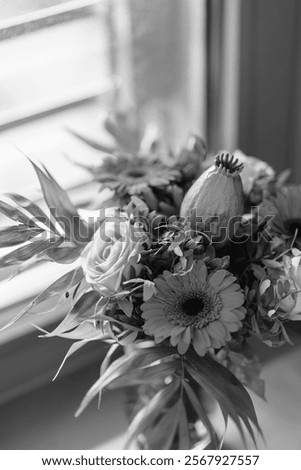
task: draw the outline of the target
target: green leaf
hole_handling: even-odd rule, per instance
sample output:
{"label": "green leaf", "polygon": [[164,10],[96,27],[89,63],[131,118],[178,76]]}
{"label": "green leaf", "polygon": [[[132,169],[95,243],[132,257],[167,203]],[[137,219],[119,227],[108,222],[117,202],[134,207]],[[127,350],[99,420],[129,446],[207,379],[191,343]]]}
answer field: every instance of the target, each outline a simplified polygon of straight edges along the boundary
{"label": "green leaf", "polygon": [[59,295],[67,291],[77,284],[82,280],[83,276],[83,272],[81,267],[79,267],[65,274],[53,283],[46,289],[37,296],[17,315],[7,324],[0,330],[1,331],[9,327],[26,314],[31,312],[32,309],[42,303],[46,300]]}
{"label": "green leaf", "polygon": [[55,375],[52,380],[53,381],[55,381],[62,369],[68,358],[80,349],[85,346],[88,342],[89,341],[83,340],[79,341],[78,341],[72,344],[59,367]]}
{"label": "green leaf", "polygon": [[[176,433],[180,426],[181,414],[181,408],[183,409],[181,400],[178,400],[172,407],[162,413],[162,417],[158,420],[156,424],[152,425],[144,431],[145,439],[147,445],[147,449],[154,450],[169,450],[171,447],[175,438]],[[181,444],[185,445],[182,441]],[[187,449],[190,447],[184,447]],[[181,449],[183,447],[178,447]]]}
{"label": "green leaf", "polygon": [[119,335],[118,338],[118,343],[123,346],[126,346],[131,344],[136,340],[138,335],[138,331],[126,331]]}
{"label": "green leaf", "polygon": [[113,381],[108,386],[109,389],[113,389],[126,387],[138,385],[143,384],[147,384],[164,383],[164,379],[167,377],[174,377],[176,370],[181,366],[181,362],[178,360],[172,360],[164,362],[157,364],[151,364],[146,366],[133,369],[129,371]]}
{"label": "green leaf", "polygon": [[44,167],[44,172],[33,162],[29,159],[34,168],[40,182],[40,183],[44,198],[49,208],[55,210],[55,218],[63,229],[68,238],[78,244],[81,237],[87,233],[87,225],[85,221],[80,218],[77,210],[66,193],[47,170]]}
{"label": "green leaf", "polygon": [[57,263],[64,264],[68,264],[72,263],[78,259],[80,257],[83,247],[77,246],[51,246],[51,247],[47,249],[46,253],[49,258],[53,261]]}
{"label": "green leaf", "polygon": [[238,413],[235,412],[235,405],[229,401],[223,398],[224,394],[218,394],[212,386],[204,382],[203,378],[199,376],[197,371],[193,368],[187,365],[187,370],[192,378],[210,395],[210,393],[218,403],[222,412],[224,418],[225,428],[227,425],[228,417],[231,416],[239,431],[243,439],[245,446],[246,444],[245,437],[241,423],[239,419]]}
{"label": "green leaf", "polygon": [[[20,206],[32,215],[33,219],[31,219],[31,223],[37,223],[37,222],[41,223],[54,233],[59,234],[59,233],[52,222],[49,217],[47,217],[45,213],[39,206],[28,199],[18,194],[14,193],[7,193],[6,196],[12,200],[16,204]],[[37,221],[33,220],[37,217]]]}
{"label": "green leaf", "polygon": [[95,397],[101,394],[104,389],[108,387],[112,387],[113,382],[117,379],[121,381],[121,377],[130,373],[140,367],[143,367],[149,365],[158,360],[172,355],[173,351],[168,347],[153,347],[145,348],[136,348],[124,356],[115,360],[106,370],[104,374],[98,379],[86,394],[76,414],[77,417]]}
{"label": "green leaf", "polygon": [[28,260],[36,255],[41,255],[45,253],[47,249],[51,246],[51,242],[48,240],[36,240],[28,242],[28,244],[21,247],[7,254],[0,259],[0,269],[5,267],[23,263],[23,262]]}
{"label": "green leaf", "polygon": [[119,325],[128,330],[135,331],[142,331],[142,328],[124,322],[112,317],[111,316],[100,313],[97,313],[94,318],[100,320],[100,321],[105,320],[115,324]]}
{"label": "green leaf", "polygon": [[0,230],[0,248],[10,247],[18,245],[26,242],[30,240],[40,234],[44,230],[36,227],[29,230],[27,225],[19,224],[21,225],[2,227]]}
{"label": "green leaf", "polygon": [[183,382],[185,391],[190,402],[197,415],[202,422],[206,428],[210,436],[211,441],[214,448],[218,448],[219,442],[217,435],[209,418],[203,406],[200,398],[198,398],[194,391],[188,382],[185,381]]}
{"label": "green leaf", "polygon": [[[121,345],[116,342],[114,342],[110,347],[103,361],[102,362],[100,369],[100,376],[104,375],[104,374],[109,366],[113,355],[114,355],[115,352],[120,346]],[[100,407],[101,399],[101,393],[100,391],[98,403],[98,407]]]}
{"label": "green leaf", "polygon": [[[106,336],[102,334],[100,335],[98,331],[97,334],[86,339],[78,341],[72,344],[64,358],[61,364],[52,380],[54,381],[58,376],[64,365],[69,357],[70,357],[79,350],[90,342],[93,341],[106,339]],[[112,347],[117,345],[113,344]]]}
{"label": "green leaf", "polygon": [[260,434],[261,433],[252,401],[247,391],[238,379],[227,369],[208,356],[200,357],[189,351],[186,356],[187,359],[186,368],[190,375],[205,391],[217,401],[226,420],[229,415],[239,430],[242,437],[245,443],[245,438],[243,428],[241,422],[242,420],[256,446],[256,440],[250,422],[254,424]]}
{"label": "green leaf", "polygon": [[94,384],[89,390],[82,401],[75,415],[77,418],[82,412],[94,398],[98,395],[100,396],[104,388],[114,380],[118,378],[121,374],[126,373],[131,369],[132,362],[131,358],[127,358],[123,356],[112,363],[105,372]]}
{"label": "green leaf", "polygon": [[44,167],[44,170],[47,174],[44,173],[34,162],[29,159],[35,170],[40,182],[42,191],[46,202],[49,208],[56,208],[62,210],[62,215],[71,216],[77,216],[78,212],[76,208],[70,200],[68,195],[54,179],[48,171]]}
{"label": "green leaf", "polygon": [[25,214],[18,209],[3,201],[0,201],[0,212],[12,220],[19,222],[28,227],[30,226],[30,221],[31,219]]}
{"label": "green leaf", "polygon": [[251,268],[253,272],[256,279],[260,280],[266,276],[266,272],[263,267],[259,266],[258,264],[252,263],[251,266]]}
{"label": "green leaf", "polygon": [[[76,328],[72,330],[65,333],[57,333],[56,336],[64,339],[73,340],[77,340],[75,341],[81,340],[90,341],[99,339],[104,341],[108,340],[112,341],[106,333],[102,330],[96,328],[94,322],[88,321],[84,321]],[[43,338],[46,336],[40,336]],[[45,333],[48,334],[48,332]]]}
{"label": "green leaf", "polygon": [[[135,365],[140,367],[144,367],[152,364],[158,361],[167,361],[173,358],[179,359],[180,356],[169,346],[160,346],[158,345],[146,347],[144,346],[143,342],[135,344],[135,349],[133,353],[137,358],[137,362]],[[141,348],[139,347],[141,344]]]}
{"label": "green leaf", "polygon": [[133,305],[131,301],[129,299],[125,298],[122,298],[117,300],[118,305],[121,310],[125,313],[127,317],[131,317],[133,309]]}
{"label": "green leaf", "polygon": [[186,412],[184,405],[182,401],[180,401],[180,412],[178,420],[179,424],[178,425],[178,449],[181,450],[189,450],[191,447],[190,435],[189,430],[189,425]]}
{"label": "green leaf", "polygon": [[103,375],[109,366],[111,359],[115,351],[119,348],[119,344],[117,343],[113,343],[109,349],[103,361],[102,362],[100,370],[100,375]]}
{"label": "green leaf", "polygon": [[51,337],[56,336],[71,330],[78,326],[79,324],[93,316],[97,302],[100,296],[96,291],[92,290],[83,294],[68,313],[62,321],[52,332],[47,334],[46,336]]}
{"label": "green leaf", "polygon": [[[178,380],[173,382],[166,386],[154,395],[149,401],[136,415],[130,424],[128,430],[125,448],[127,448],[131,442],[146,431],[163,411],[165,413],[165,409],[170,401],[174,396],[176,392],[180,385],[180,381]],[[173,421],[175,416],[178,421],[177,414],[173,413]]]}
{"label": "green leaf", "polygon": [[265,385],[264,380],[260,379],[260,374],[261,368],[259,360],[256,356],[252,358],[247,358],[243,355],[233,351],[228,352],[228,357],[230,361],[230,365],[228,366],[233,372],[238,379],[245,385],[255,392],[259,396],[263,399],[265,399]]}
{"label": "green leaf", "polygon": [[35,267],[40,263],[44,262],[46,258],[43,258],[43,254],[42,253],[40,257],[37,253],[37,255],[35,255],[29,259],[21,263],[16,265],[17,267],[12,272],[10,271],[12,270],[8,269],[3,272],[2,279],[3,280],[9,279],[9,280],[13,279],[13,278],[34,266]]}
{"label": "green leaf", "polygon": [[279,323],[281,330],[282,333],[285,341],[292,346],[294,345],[294,344],[288,335],[288,334],[282,322],[279,321]]}

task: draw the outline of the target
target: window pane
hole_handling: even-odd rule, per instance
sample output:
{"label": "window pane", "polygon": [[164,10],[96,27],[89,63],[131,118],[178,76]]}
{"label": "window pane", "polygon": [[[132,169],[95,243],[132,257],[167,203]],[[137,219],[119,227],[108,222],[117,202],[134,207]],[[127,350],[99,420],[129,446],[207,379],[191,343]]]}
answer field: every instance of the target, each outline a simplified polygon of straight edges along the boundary
{"label": "window pane", "polygon": [[[111,86],[111,78],[109,54],[108,26],[105,9],[90,7],[76,12],[75,16],[67,19],[63,22],[39,29],[8,39],[0,41],[0,126],[21,120],[30,116],[37,115],[49,110],[54,109],[98,95]],[[51,1],[38,2],[33,0],[24,3],[38,6],[59,3]]]}
{"label": "window pane", "polygon": [[114,60],[116,75],[121,76],[123,106],[134,104],[139,114],[139,122],[146,123],[150,121],[156,122],[169,143],[173,143],[175,147],[180,146],[190,131],[204,135],[205,129],[206,106],[205,97],[206,75],[206,4],[205,0],[118,0],[113,3],[113,23],[116,43]]}

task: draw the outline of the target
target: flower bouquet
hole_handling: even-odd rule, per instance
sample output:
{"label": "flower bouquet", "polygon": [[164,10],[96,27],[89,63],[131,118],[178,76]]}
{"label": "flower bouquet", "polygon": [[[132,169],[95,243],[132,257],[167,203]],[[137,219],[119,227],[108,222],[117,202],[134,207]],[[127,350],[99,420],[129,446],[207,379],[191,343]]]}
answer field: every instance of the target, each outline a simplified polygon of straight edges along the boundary
{"label": "flower bouquet", "polygon": [[211,400],[218,404],[226,427],[230,417],[245,440],[246,431],[255,443],[261,432],[247,386],[264,398],[264,385],[260,375],[259,362],[250,345],[254,336],[271,348],[291,342],[286,327],[300,318],[301,256],[301,189],[285,186],[287,173],[277,176],[267,163],[236,151],[233,156],[224,151],[214,156],[208,154],[202,138],[192,135],[177,154],[161,143],[156,133],[147,131],[142,137],[125,114],[117,113],[106,120],[106,127],[114,138],[114,145],[110,147],[79,134],[74,134],[99,151],[99,163],[86,166],[100,186],[100,194],[107,194],[100,206],[98,194],[88,215],[76,207],[48,171],[32,162],[40,183],[47,211],[19,194],[6,194],[0,200],[0,211],[17,223],[0,229],[0,248],[14,247],[0,259],[0,268],[16,265],[18,273],[41,261],[70,264],[70,270],[42,292],[5,327],[10,326],[22,317],[43,314],[43,301],[52,298],[66,305],[66,316],[50,335],[74,340],[63,362],[90,341],[101,340],[108,350],[101,366],[100,377],[83,398],[77,416],[96,397],[100,398],[105,391],[123,388],[127,391],[130,422],[125,447],[135,446],[144,449],[222,448],[224,435],[214,428],[211,416]]}

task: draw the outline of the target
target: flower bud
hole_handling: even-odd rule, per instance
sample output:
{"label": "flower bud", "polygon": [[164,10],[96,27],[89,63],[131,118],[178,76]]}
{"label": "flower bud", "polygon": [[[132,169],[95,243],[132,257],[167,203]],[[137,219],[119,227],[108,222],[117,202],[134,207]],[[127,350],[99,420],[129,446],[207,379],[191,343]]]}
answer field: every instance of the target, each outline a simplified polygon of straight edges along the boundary
{"label": "flower bud", "polygon": [[214,164],[203,173],[201,175],[190,188],[184,198],[181,208],[180,215],[186,219],[192,229],[208,233],[211,235],[214,242],[224,243],[233,237],[235,227],[235,223],[240,221],[244,208],[243,188],[240,173],[243,169],[243,165],[227,153],[221,153],[216,156]]}

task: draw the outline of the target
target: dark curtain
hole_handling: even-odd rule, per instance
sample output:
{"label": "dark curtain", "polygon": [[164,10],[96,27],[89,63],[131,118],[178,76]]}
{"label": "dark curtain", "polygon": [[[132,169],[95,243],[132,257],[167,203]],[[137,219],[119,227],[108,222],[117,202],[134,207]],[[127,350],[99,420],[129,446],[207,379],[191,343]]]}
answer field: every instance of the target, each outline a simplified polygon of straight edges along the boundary
{"label": "dark curtain", "polygon": [[275,167],[278,172],[290,166],[292,171],[291,182],[301,182],[301,4],[300,0],[242,0],[241,46],[240,91],[239,147],[246,153],[266,160]]}

